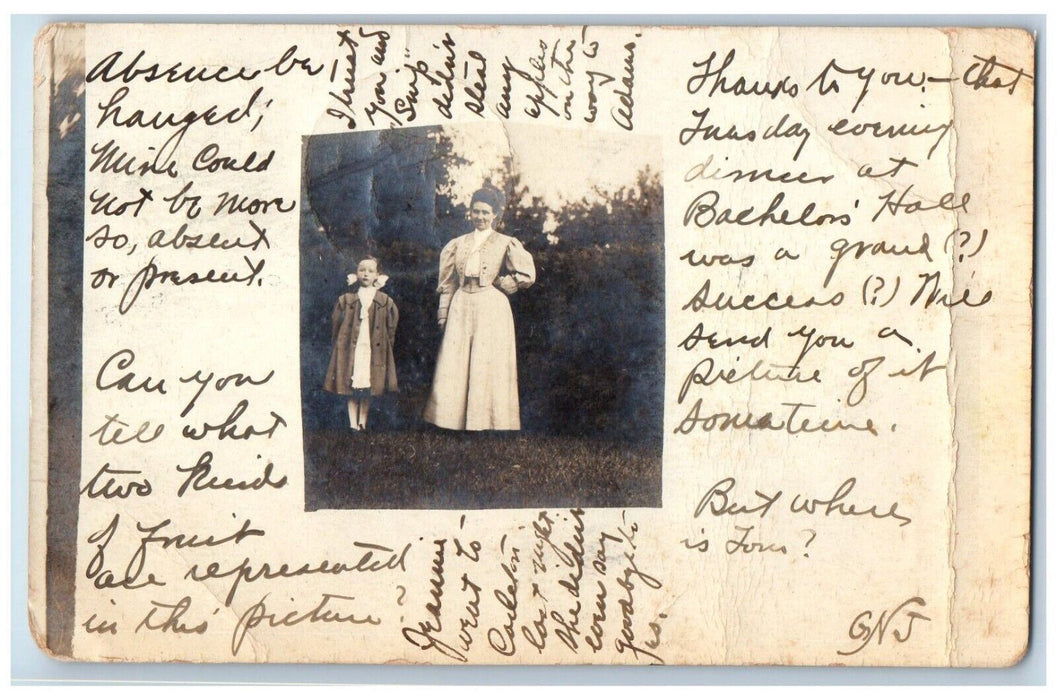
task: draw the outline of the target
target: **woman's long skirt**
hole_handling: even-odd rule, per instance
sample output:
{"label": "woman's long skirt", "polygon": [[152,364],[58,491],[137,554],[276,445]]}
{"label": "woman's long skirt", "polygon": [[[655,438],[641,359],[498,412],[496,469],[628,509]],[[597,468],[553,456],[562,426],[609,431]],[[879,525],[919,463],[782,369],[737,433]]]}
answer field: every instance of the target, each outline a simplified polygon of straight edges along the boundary
{"label": "woman's long skirt", "polygon": [[497,288],[491,287],[473,294],[458,290],[453,296],[448,315],[431,392],[424,413],[424,420],[439,427],[456,430],[520,430],[520,420],[517,375],[515,330],[509,303],[505,294]]}

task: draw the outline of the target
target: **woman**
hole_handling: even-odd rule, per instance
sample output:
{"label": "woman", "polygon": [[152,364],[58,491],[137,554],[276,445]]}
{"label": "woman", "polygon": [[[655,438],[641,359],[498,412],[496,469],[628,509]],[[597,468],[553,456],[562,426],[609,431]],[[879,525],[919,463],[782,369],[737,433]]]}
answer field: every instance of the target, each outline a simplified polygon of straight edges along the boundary
{"label": "woman", "polygon": [[502,196],[495,190],[481,188],[471,196],[470,220],[474,230],[449,242],[441,251],[438,292],[440,296],[438,322],[444,332],[431,393],[424,410],[424,420],[440,427],[455,430],[520,430],[515,333],[512,314],[506,296],[528,287],[536,280],[533,258],[517,239],[495,232],[493,226],[502,211]]}

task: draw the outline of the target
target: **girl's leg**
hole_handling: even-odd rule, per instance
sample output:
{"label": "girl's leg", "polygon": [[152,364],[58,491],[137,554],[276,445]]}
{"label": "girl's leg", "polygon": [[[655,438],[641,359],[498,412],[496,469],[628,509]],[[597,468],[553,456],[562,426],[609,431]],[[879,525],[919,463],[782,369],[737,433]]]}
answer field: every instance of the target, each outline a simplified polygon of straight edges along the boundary
{"label": "girl's leg", "polygon": [[350,428],[354,430],[360,430],[359,415],[359,401],[353,397],[348,400],[348,409]]}
{"label": "girl's leg", "polygon": [[367,425],[367,418],[371,402],[371,398],[369,396],[359,400],[358,415],[358,423],[361,430],[366,429]]}

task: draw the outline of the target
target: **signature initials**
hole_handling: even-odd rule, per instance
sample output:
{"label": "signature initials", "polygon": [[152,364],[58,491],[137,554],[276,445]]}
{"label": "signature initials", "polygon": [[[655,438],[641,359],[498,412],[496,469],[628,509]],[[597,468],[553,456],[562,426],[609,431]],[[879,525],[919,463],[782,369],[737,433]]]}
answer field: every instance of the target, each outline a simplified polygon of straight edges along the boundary
{"label": "signature initials", "polygon": [[882,644],[891,624],[898,621],[891,629],[891,635],[899,644],[908,641],[912,633],[914,621],[920,619],[926,621],[932,620],[910,606],[926,607],[926,601],[919,597],[911,597],[890,612],[882,611],[875,621],[873,611],[867,610],[858,614],[851,623],[848,634],[851,640],[861,641],[859,646],[849,651],[838,650],[836,654],[849,656],[857,653],[866,647],[875,638],[879,647]]}

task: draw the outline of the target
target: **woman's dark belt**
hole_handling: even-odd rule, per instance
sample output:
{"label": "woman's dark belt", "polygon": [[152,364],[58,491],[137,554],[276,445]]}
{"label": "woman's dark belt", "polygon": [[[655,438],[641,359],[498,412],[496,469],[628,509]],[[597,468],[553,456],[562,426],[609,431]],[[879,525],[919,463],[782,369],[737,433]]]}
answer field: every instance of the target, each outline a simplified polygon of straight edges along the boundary
{"label": "woman's dark belt", "polygon": [[478,277],[464,277],[460,290],[464,293],[474,294],[494,288],[492,285],[486,285],[482,286]]}

